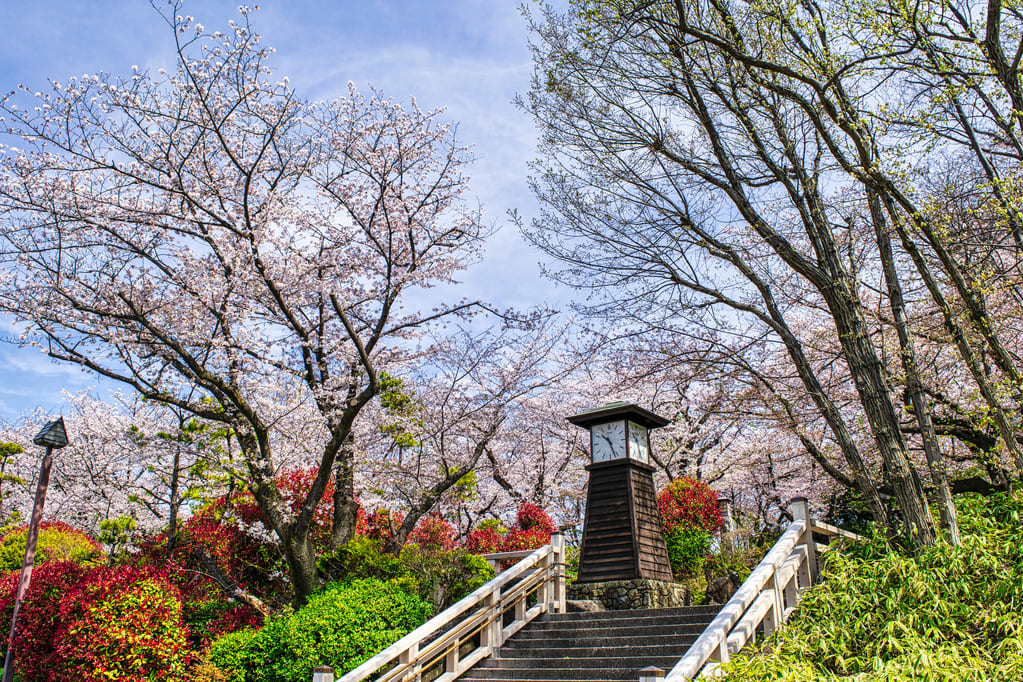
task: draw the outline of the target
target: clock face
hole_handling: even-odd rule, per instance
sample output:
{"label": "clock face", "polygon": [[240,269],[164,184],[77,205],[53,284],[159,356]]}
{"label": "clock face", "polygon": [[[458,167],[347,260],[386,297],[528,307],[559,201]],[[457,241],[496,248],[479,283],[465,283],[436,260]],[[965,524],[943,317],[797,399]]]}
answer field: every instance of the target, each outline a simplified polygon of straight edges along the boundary
{"label": "clock face", "polygon": [[593,463],[626,457],[626,437],[624,421],[616,421],[593,426],[591,430],[592,458]]}
{"label": "clock face", "polygon": [[628,424],[629,455],[631,458],[644,463],[649,463],[649,443],[647,433],[647,429],[631,421]]}

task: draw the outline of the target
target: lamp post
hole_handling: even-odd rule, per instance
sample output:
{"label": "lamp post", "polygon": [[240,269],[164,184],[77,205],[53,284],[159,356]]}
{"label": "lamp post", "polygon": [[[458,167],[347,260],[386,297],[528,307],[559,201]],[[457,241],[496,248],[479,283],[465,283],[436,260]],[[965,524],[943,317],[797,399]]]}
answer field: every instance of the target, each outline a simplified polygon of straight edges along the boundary
{"label": "lamp post", "polygon": [[16,593],[11,628],[7,644],[7,650],[3,668],[2,682],[13,682],[13,640],[18,615],[23,598],[30,582],[40,524],[42,519],[43,510],[52,461],[52,451],[66,446],[68,442],[65,426],[62,417],[45,425],[32,441],[36,445],[46,447],[46,453],[43,459],[37,486],[33,510],[26,541],[26,549]]}

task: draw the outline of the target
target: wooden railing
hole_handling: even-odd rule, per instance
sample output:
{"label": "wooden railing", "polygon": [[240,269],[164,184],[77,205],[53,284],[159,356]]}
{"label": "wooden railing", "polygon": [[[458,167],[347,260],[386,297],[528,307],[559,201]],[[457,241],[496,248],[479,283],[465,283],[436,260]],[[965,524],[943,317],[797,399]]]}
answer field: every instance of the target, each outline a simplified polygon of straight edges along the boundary
{"label": "wooden railing", "polygon": [[715,669],[744,647],[755,642],[758,633],[767,636],[781,627],[795,609],[803,591],[819,579],[818,553],[827,549],[827,545],[819,545],[813,539],[814,534],[836,538],[859,539],[856,535],[826,524],[811,522],[806,498],[795,498],[789,505],[794,521],[694,644],[665,677],[660,670],[648,668],[641,673],[640,682],[659,680],[666,682],[679,682],[696,679],[700,675],[712,675]]}
{"label": "wooden railing", "polygon": [[509,637],[544,612],[565,612],[565,557],[563,536],[556,532],[551,538],[551,544],[533,551],[506,552],[484,556],[498,572],[502,563],[515,559],[519,562],[424,624],[340,678],[337,682],[359,682],[371,678],[378,682],[446,682],[456,678],[500,646]]}

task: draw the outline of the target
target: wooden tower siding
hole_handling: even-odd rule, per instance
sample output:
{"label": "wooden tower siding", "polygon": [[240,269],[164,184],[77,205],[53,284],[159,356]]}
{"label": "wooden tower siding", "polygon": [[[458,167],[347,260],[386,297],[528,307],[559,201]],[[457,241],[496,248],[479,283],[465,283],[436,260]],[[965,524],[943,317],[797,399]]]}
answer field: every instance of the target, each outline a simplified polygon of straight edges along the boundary
{"label": "wooden tower siding", "polygon": [[587,509],[581,549],[578,582],[599,582],[615,580],[648,579],[674,582],[663,537],[660,514],[657,505],[652,475],[653,467],[633,460],[614,460],[591,465],[587,467],[590,474],[587,498]]}

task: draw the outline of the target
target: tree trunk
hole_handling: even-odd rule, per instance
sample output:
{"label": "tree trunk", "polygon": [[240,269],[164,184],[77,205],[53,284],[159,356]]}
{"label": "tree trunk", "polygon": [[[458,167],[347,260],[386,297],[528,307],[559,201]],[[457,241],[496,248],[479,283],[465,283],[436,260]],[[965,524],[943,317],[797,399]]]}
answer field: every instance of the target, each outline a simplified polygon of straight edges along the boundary
{"label": "tree trunk", "polygon": [[321,585],[317,567],[317,556],[308,534],[304,533],[301,537],[290,537],[282,538],[282,544],[294,591],[292,606],[297,610],[304,605],[308,599]]}
{"label": "tree trunk", "polygon": [[911,401],[920,430],[932,480],[936,489],[941,524],[947,533],[949,542],[958,546],[961,542],[955,508],[952,499],[943,455],[939,446],[937,436],[930,414],[917,365],[913,340],[909,332],[905,306],[886,221],[876,194],[868,192],[868,201],[893,316],[900,345],[900,355],[906,376],[906,392]]}
{"label": "tree trunk", "polygon": [[172,465],[171,479],[169,501],[169,511],[167,553],[168,558],[172,558],[177,544],[178,508],[179,504],[180,455],[181,445],[179,441],[175,446],[175,452]]}
{"label": "tree trunk", "polygon": [[355,499],[354,484],[354,439],[350,433],[343,442],[337,454],[335,464],[335,484],[333,498],[333,513],[330,542],[330,549],[336,550],[348,543],[355,535],[358,517],[358,504]]}
{"label": "tree trunk", "polygon": [[934,528],[923,487],[916,472],[909,459],[901,433],[889,386],[868,334],[866,324],[860,311],[858,298],[851,287],[850,278],[844,278],[822,291],[834,319],[843,354],[859,394],[863,408],[884,464],[886,481],[892,486],[901,509],[905,526],[911,540],[918,545],[933,545],[935,540]]}

